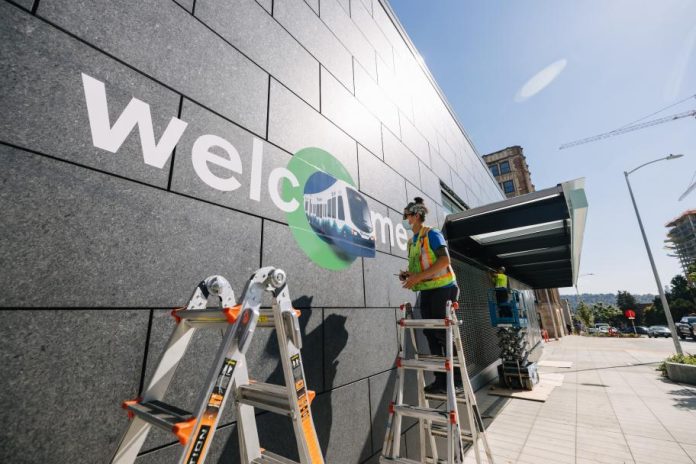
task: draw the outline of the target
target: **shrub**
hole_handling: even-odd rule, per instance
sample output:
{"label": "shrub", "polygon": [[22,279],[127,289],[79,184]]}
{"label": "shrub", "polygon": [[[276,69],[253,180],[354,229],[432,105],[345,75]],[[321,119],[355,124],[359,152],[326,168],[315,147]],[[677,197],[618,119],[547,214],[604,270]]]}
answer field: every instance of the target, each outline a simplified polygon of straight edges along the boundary
{"label": "shrub", "polygon": [[666,363],[669,362],[696,366],[696,355],[686,353],[688,354],[676,354],[669,357],[664,360],[657,368],[658,371],[661,371],[663,376],[666,376]]}

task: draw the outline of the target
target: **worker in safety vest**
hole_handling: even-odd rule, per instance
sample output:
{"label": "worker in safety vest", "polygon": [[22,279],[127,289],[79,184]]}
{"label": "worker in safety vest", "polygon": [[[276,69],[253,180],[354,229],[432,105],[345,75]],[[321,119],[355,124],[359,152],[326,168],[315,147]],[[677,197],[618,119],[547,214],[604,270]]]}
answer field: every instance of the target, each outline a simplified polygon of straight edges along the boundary
{"label": "worker in safety vest", "polygon": [[[404,287],[420,293],[421,316],[425,319],[442,319],[446,317],[446,304],[448,300],[454,302],[458,300],[459,290],[451,264],[447,245],[441,232],[424,224],[428,211],[421,197],[416,197],[413,202],[408,203],[403,213],[403,226],[415,234],[408,240],[408,271],[401,271],[399,277]],[[424,332],[432,355],[446,356],[446,334],[444,330],[425,329]],[[425,388],[426,393],[446,393],[446,372],[436,372],[434,382]],[[455,370],[455,386],[461,388],[461,381],[458,370]]]}
{"label": "worker in safety vest", "polygon": [[502,266],[498,268],[497,272],[493,272],[491,275],[495,289],[496,300],[499,310],[499,315],[502,317],[512,317],[512,313],[511,309],[507,303],[509,302],[509,281],[507,276],[505,273],[505,267]]}
{"label": "worker in safety vest", "polygon": [[505,267],[500,266],[497,271],[492,273],[492,279],[494,284],[496,295],[496,299],[498,304],[504,303],[508,303],[509,293],[509,283],[507,275],[505,273]]}

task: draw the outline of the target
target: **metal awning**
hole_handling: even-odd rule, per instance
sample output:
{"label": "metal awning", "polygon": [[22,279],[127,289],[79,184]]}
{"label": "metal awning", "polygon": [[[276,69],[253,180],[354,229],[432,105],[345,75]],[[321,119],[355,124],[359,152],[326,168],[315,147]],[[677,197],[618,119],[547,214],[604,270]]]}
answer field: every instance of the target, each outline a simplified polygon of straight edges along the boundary
{"label": "metal awning", "polygon": [[574,286],[577,279],[588,204],[584,190],[584,178],[559,184],[555,187],[523,195],[447,216],[443,229],[452,253],[470,258],[492,267],[505,266],[507,274],[535,288],[553,288]]}

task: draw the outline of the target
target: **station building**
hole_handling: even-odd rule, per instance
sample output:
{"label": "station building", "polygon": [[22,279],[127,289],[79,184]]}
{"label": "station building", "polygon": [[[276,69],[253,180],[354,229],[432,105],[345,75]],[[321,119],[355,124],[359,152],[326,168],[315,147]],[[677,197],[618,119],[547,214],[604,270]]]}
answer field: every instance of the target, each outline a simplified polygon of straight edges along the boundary
{"label": "station building", "polygon": [[[424,198],[431,212],[427,222],[446,231],[461,292],[460,306],[469,372],[477,388],[494,379],[499,353],[487,309],[488,270],[504,262],[515,286],[533,300],[532,289],[572,285],[576,277],[586,206],[581,181],[570,182],[507,201],[386,0],[159,0],[137,1],[12,0],[0,2],[0,46],[2,57],[0,105],[0,185],[2,270],[0,274],[2,315],[0,376],[4,379],[0,405],[6,425],[0,432],[0,462],[108,462],[128,421],[119,403],[140,394],[173,327],[170,309],[184,305],[197,283],[211,274],[227,277],[237,293],[257,267],[274,266],[286,270],[294,306],[302,311],[303,353],[307,383],[317,394],[312,409],[326,463],[375,463],[384,438],[387,402],[393,388],[397,306],[416,299],[393,276],[406,267],[406,232],[401,224],[403,206],[417,195]],[[221,334],[199,333],[166,400],[185,409],[195,401]],[[350,210],[353,231],[366,228],[373,238],[357,252],[338,250],[311,224],[311,216],[345,220]],[[248,352],[253,377],[264,382],[278,377],[273,343],[260,331]],[[180,445],[173,436],[152,430],[138,463],[172,463]],[[209,462],[237,462],[235,414],[223,416]],[[291,447],[287,426],[268,413],[258,417],[263,446],[271,450]],[[328,204],[319,185],[324,174],[342,188]],[[408,453],[417,453],[415,429],[404,428]],[[533,320],[530,341],[540,347],[538,325]],[[352,203],[339,203],[338,196],[360,198]]]}

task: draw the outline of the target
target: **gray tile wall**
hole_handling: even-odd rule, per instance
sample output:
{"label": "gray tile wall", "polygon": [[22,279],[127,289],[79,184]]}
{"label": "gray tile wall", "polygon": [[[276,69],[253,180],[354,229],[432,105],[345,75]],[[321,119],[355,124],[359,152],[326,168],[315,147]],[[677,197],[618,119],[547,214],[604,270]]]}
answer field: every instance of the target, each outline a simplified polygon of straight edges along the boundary
{"label": "gray tile wall", "polygon": [[[0,461],[16,460],[21,449],[27,462],[106,462],[127,422],[119,402],[136,396],[148,378],[172,328],[169,310],[185,302],[196,283],[210,274],[224,274],[239,293],[247,277],[260,265],[275,265],[288,271],[291,296],[302,311],[303,351],[308,385],[319,393],[312,408],[323,452],[330,463],[374,462],[381,448],[396,351],[395,307],[413,297],[393,275],[406,267],[405,252],[390,242],[391,230],[373,258],[359,258],[345,271],[326,271],[308,259],[295,242],[284,214],[272,202],[264,181],[271,170],[285,167],[295,152],[304,147],[324,148],[341,162],[368,200],[371,209],[399,225],[403,205],[416,194],[430,202],[432,225],[442,224],[440,182],[447,184],[471,207],[504,198],[381,0],[35,0],[0,1],[0,165],[0,257],[4,265],[0,275],[2,378],[7,379],[0,405],[4,422],[18,424],[0,431]],[[104,83],[111,130],[129,104],[145,103],[138,120],[115,153],[94,146],[81,73]],[[238,179],[239,189],[218,191],[201,180],[192,163],[192,147],[203,134],[221,137],[231,145],[241,161],[240,173],[208,162],[207,167],[215,176]],[[190,407],[220,333],[198,333],[167,398],[182,407]],[[259,331],[249,351],[252,376],[260,380],[280,381],[274,354],[277,347],[268,332]],[[151,136],[158,145],[174,117],[188,124],[161,168],[146,164],[141,144]],[[169,434],[151,432],[138,463],[171,462],[180,448]],[[270,414],[259,414],[258,423],[267,448],[278,451],[294,448],[286,424]],[[213,462],[237,455],[235,414],[227,411],[211,453]],[[250,179],[256,145],[263,179],[259,199],[252,199]],[[79,446],[64,446],[74,434],[85,431],[86,413],[98,417]],[[218,157],[232,156],[218,146],[210,149]]]}

